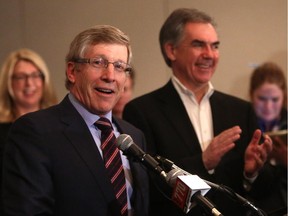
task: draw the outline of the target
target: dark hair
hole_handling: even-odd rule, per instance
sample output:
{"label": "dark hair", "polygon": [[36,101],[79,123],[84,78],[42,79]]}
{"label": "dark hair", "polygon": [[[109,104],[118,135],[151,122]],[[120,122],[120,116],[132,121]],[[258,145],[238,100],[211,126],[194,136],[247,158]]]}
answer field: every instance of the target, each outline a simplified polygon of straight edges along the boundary
{"label": "dark hair", "polygon": [[216,24],[212,18],[213,17],[211,17],[205,13],[196,9],[183,8],[179,8],[179,9],[174,10],[166,20],[163,25],[160,31],[159,40],[162,54],[166,63],[169,67],[171,66],[171,62],[169,58],[167,56],[164,47],[166,43],[170,43],[174,45],[175,47],[181,41],[184,35],[184,28],[187,23],[209,23],[213,25],[216,29]]}

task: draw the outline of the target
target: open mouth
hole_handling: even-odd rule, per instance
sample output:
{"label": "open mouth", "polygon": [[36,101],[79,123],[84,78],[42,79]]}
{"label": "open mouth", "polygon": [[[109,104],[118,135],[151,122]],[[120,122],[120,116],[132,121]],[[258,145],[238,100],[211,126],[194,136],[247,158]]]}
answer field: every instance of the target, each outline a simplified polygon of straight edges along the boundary
{"label": "open mouth", "polygon": [[198,67],[202,69],[209,69],[211,67],[207,65],[199,65]]}
{"label": "open mouth", "polygon": [[24,89],[23,94],[29,96],[34,94],[35,92],[35,90],[33,89]]}
{"label": "open mouth", "polygon": [[115,92],[114,91],[110,89],[98,88],[96,88],[97,91],[103,93],[107,94],[111,94]]}
{"label": "open mouth", "polygon": [[197,65],[197,67],[205,69],[211,68],[212,67],[212,63],[208,62],[210,63],[199,63],[195,64]]}

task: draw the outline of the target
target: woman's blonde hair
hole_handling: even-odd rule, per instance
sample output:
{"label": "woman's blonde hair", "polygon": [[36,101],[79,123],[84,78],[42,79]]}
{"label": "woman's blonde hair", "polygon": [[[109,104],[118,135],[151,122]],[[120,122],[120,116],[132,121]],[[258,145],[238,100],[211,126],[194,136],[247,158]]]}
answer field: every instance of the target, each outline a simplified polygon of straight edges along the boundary
{"label": "woman's blonde hair", "polygon": [[16,64],[21,60],[27,61],[31,63],[37,67],[43,75],[43,93],[42,98],[40,102],[40,109],[48,107],[57,103],[57,99],[56,94],[51,83],[49,71],[43,59],[35,52],[29,49],[19,49],[19,50],[12,52],[5,60],[1,69],[0,76],[0,122],[10,122],[14,121],[16,117],[15,113],[14,104],[14,94],[11,83],[12,77],[13,72]]}

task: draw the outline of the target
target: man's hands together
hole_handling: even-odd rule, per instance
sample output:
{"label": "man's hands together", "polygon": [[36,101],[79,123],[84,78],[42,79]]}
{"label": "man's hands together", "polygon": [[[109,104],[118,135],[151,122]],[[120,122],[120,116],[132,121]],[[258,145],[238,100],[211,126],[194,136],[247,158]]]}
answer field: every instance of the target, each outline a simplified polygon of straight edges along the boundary
{"label": "man's hands together", "polygon": [[[207,170],[212,170],[216,168],[224,155],[228,152],[235,147],[235,143],[240,137],[242,131],[239,126],[235,126],[231,128],[224,131],[217,136],[213,138],[211,142],[207,148],[202,154],[202,158],[204,165]],[[269,154],[272,150],[272,140],[268,135],[264,135],[264,143],[259,144],[262,134],[258,128],[254,133],[252,138],[245,152],[244,161],[245,159],[244,169],[245,177],[252,178],[258,175],[258,173],[263,166],[266,161]]]}

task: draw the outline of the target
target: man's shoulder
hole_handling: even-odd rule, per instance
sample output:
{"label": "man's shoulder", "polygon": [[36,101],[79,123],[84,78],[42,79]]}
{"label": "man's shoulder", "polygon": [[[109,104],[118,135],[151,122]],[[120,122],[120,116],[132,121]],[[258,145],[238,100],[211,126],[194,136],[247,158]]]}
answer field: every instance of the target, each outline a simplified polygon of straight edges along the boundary
{"label": "man's shoulder", "polygon": [[167,100],[170,100],[172,97],[177,96],[177,93],[174,87],[173,86],[171,81],[168,82],[168,83],[161,87],[157,89],[151,91],[142,95],[137,97],[130,101],[130,103],[140,105],[146,106],[147,105],[156,104],[159,102]]}
{"label": "man's shoulder", "polygon": [[30,121],[30,124],[41,125],[45,126],[43,125],[55,124],[55,121],[57,121],[65,115],[69,115],[70,112],[76,112],[73,109],[72,104],[71,106],[67,105],[67,100],[64,99],[63,101],[58,104],[42,109],[38,110],[37,111],[28,113],[22,116],[15,121],[16,124],[26,124]]}
{"label": "man's shoulder", "polygon": [[132,100],[134,102],[143,102],[149,100],[151,100],[161,93],[161,89],[158,89],[154,90],[150,92],[144,94],[137,97]]}
{"label": "man's shoulder", "polygon": [[135,143],[138,143],[143,149],[144,145],[143,147],[145,140],[144,135],[142,131],[130,123],[122,119],[121,119],[114,117],[113,118],[114,122],[118,128],[120,133],[125,134],[127,134],[131,136]]}
{"label": "man's shoulder", "polygon": [[[34,112],[31,112],[20,117],[20,118],[24,117],[25,118],[32,118],[32,119],[36,118],[49,118],[54,116],[55,117],[59,115],[66,114],[72,111],[76,111],[75,110],[72,105],[68,98],[69,97],[65,97],[59,104],[53,105],[49,107],[38,110]],[[50,119],[46,119],[48,120]]]}
{"label": "man's shoulder", "polygon": [[55,113],[57,113],[59,109],[59,105],[53,105],[53,106],[38,110],[34,112],[29,113],[22,116],[19,118],[29,118],[36,119],[45,118],[49,118],[49,116],[55,116]]}
{"label": "man's shoulder", "polygon": [[127,121],[116,117],[113,117],[113,119],[117,127],[119,127],[120,131],[120,132],[129,134],[133,133],[132,134],[142,135],[142,131]]}
{"label": "man's shoulder", "polygon": [[252,104],[248,101],[240,98],[236,96],[219,91],[215,90],[212,96],[211,97],[211,101],[221,101],[225,103],[233,103],[246,105],[250,105]]}

